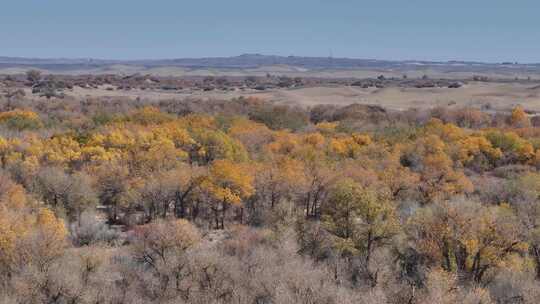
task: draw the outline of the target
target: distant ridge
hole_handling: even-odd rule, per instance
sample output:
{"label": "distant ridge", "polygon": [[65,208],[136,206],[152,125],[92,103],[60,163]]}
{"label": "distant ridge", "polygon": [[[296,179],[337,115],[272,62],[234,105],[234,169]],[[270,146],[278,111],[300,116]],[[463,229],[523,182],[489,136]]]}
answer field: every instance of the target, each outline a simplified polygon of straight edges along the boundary
{"label": "distant ridge", "polygon": [[238,56],[228,57],[184,58],[136,60],[117,60],[86,58],[31,58],[0,56],[0,74],[21,74],[32,69],[39,69],[45,73],[58,74],[118,74],[122,75],[143,74],[162,76],[257,76],[277,75],[296,77],[348,78],[371,78],[383,75],[387,77],[427,77],[460,79],[478,76],[503,79],[540,79],[540,64],[521,64],[508,62],[498,63],[488,63],[468,61],[444,61],[387,60],[323,57],[284,56],[254,54],[243,54]]}
{"label": "distant ridge", "polygon": [[117,64],[150,67],[160,67],[164,66],[194,68],[256,68],[265,66],[280,65],[296,66],[308,69],[333,69],[398,68],[417,66],[434,66],[461,67],[465,66],[472,67],[477,66],[497,68],[540,68],[540,64],[494,63],[489,63],[466,61],[421,61],[407,60],[403,61],[323,57],[282,56],[253,54],[243,54],[238,56],[224,57],[187,58],[144,60],[113,60],[86,58],[53,58],[49,59],[0,56],[0,66],[5,67],[18,67],[33,66],[37,68],[52,68],[62,69],[62,65],[66,67],[72,65],[97,67]]}

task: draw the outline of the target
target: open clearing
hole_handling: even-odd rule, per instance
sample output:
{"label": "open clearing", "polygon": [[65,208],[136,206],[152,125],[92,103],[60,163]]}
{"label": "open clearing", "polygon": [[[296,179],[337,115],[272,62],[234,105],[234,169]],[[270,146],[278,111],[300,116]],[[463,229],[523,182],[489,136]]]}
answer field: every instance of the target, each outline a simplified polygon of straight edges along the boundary
{"label": "open clearing", "polygon": [[66,94],[76,98],[95,97],[118,97],[139,98],[154,101],[168,99],[200,98],[205,99],[229,99],[242,96],[252,96],[279,103],[296,104],[302,106],[311,106],[321,104],[328,104],[345,105],[354,103],[379,105],[390,109],[401,110],[411,108],[430,108],[442,105],[485,107],[489,105],[492,109],[506,110],[518,104],[523,105],[527,110],[540,111],[540,86],[532,82],[527,84],[519,83],[471,82],[458,89],[444,88],[412,88],[390,87],[378,89],[347,86],[323,87],[312,87],[292,89],[273,89],[264,91],[248,90],[222,91],[206,91],[187,89],[179,91],[136,90],[108,90],[104,87],[96,89],[88,89],[76,87],[72,90],[65,91]]}

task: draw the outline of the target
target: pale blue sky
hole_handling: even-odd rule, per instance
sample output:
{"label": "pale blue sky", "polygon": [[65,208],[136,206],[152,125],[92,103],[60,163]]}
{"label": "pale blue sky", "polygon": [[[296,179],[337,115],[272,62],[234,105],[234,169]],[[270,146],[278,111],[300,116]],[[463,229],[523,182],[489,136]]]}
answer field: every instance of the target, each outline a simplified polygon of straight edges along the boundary
{"label": "pale blue sky", "polygon": [[334,57],[393,59],[458,60],[540,62],[540,0],[454,0],[450,1],[428,0],[326,0],[271,0],[267,1],[221,0],[200,0],[194,1],[170,0],[0,0],[0,56],[43,57],[87,57],[117,59],[137,59],[216,56],[231,56],[247,53],[310,56],[328,56],[331,51]]}

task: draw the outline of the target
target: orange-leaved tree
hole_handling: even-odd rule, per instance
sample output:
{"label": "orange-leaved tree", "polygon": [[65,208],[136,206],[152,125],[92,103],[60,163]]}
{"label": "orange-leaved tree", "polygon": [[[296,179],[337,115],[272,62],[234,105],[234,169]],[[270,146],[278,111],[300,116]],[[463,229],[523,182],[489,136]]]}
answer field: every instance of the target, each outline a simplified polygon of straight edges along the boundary
{"label": "orange-leaved tree", "polygon": [[208,176],[202,182],[201,187],[208,195],[210,202],[210,209],[214,212],[215,229],[224,229],[224,221],[226,213],[230,206],[237,206],[242,212],[242,200],[254,194],[254,189],[253,182],[254,178],[246,164],[238,163],[225,159],[223,160],[216,160],[211,164]]}

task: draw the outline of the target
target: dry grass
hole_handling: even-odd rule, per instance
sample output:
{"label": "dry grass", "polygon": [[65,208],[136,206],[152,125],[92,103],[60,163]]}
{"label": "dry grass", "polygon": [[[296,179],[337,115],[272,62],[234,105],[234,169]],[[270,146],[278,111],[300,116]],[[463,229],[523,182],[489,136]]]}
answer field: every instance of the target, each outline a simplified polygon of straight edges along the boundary
{"label": "dry grass", "polygon": [[[345,105],[354,103],[379,105],[387,108],[399,110],[411,108],[430,108],[441,105],[470,106],[479,107],[489,105],[494,109],[506,110],[518,104],[523,105],[527,110],[540,111],[540,87],[533,84],[473,82],[459,89],[439,88],[406,88],[392,87],[379,89],[371,88],[365,89],[358,87],[315,87],[295,89],[275,89],[264,91],[249,90],[223,91],[212,91],[206,92],[187,89],[181,91],[173,92],[142,90],[117,90],[109,91],[104,87],[97,89],[86,89],[77,87],[65,93],[78,98],[107,96],[137,98],[152,100],[193,98],[212,99],[229,99],[241,96],[253,96],[281,103],[292,103],[304,106],[311,106],[319,104],[330,104]],[[32,95],[28,92],[27,96]]]}

